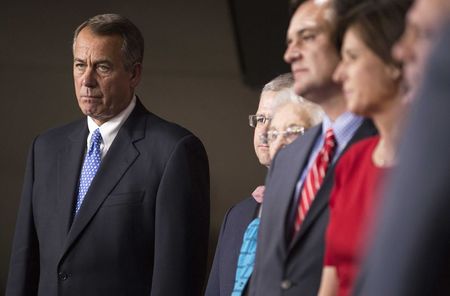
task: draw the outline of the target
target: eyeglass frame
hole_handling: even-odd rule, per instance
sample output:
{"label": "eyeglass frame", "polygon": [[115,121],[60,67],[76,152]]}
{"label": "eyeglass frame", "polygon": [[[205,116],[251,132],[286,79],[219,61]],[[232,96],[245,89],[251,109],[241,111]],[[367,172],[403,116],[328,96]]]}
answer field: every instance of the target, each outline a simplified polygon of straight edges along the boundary
{"label": "eyeglass frame", "polygon": [[[269,124],[272,119],[271,117],[266,117],[265,115],[259,114],[248,115],[249,121],[249,123],[250,127],[254,127],[255,129],[258,125],[263,124],[265,124],[267,121]],[[260,121],[261,120],[263,121]]]}
{"label": "eyeglass frame", "polygon": [[[280,135],[285,139],[292,135],[300,135],[300,136],[304,134],[306,130],[306,128],[302,126],[291,126],[282,131],[274,130],[270,130],[266,132],[263,136],[267,139],[268,144],[275,142]],[[269,135],[276,134],[276,136],[274,137]]]}

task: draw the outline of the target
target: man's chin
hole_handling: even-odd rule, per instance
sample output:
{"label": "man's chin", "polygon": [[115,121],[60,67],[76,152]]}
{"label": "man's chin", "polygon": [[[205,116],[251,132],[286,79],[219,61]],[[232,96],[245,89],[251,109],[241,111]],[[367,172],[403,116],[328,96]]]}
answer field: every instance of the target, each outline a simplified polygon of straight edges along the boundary
{"label": "man's chin", "polygon": [[82,109],[82,113],[86,116],[90,117],[95,120],[98,121],[100,121],[104,119],[102,116],[100,116],[96,110],[88,109]]}
{"label": "man's chin", "polygon": [[305,84],[303,83],[301,83],[297,81],[295,81],[294,88],[294,92],[299,96],[304,96],[305,90]]}
{"label": "man's chin", "polygon": [[260,164],[267,167],[269,166],[271,161],[270,162],[270,157],[267,153],[267,155],[261,156],[258,157]]}
{"label": "man's chin", "polygon": [[88,108],[81,108],[82,113],[87,116],[94,118],[96,117],[96,111]]}

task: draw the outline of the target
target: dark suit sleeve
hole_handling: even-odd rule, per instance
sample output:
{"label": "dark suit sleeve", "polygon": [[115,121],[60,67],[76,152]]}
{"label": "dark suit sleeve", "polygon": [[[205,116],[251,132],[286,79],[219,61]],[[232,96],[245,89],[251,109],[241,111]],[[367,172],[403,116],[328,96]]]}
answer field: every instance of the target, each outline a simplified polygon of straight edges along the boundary
{"label": "dark suit sleeve", "polygon": [[225,216],[221,227],[214,258],[207,285],[206,289],[205,296],[220,296],[220,268],[221,248],[224,231],[225,231],[227,220],[228,215],[231,209],[227,211]]}
{"label": "dark suit sleeve", "polygon": [[16,296],[37,295],[37,291],[39,278],[39,248],[33,216],[32,203],[32,197],[34,174],[34,147],[34,142],[29,152],[21,200],[17,220],[12,250],[6,293],[7,296]]}
{"label": "dark suit sleeve", "polygon": [[209,227],[209,170],[207,157],[202,143],[191,134],[181,139],[176,146],[167,163],[158,189],[155,213],[155,236],[154,265],[151,294],[152,296],[183,295],[201,295],[205,278]]}

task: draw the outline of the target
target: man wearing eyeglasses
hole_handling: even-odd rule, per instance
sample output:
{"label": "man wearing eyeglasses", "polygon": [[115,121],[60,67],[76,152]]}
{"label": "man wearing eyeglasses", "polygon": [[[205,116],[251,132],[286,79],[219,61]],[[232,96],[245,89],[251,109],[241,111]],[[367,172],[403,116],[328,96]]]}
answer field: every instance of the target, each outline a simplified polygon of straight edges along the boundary
{"label": "man wearing eyeglasses", "polygon": [[[258,186],[251,196],[229,209],[224,218],[208,283],[205,295],[209,296],[232,295],[246,295],[248,283],[253,267],[253,263],[251,253],[255,254],[256,235],[258,227],[260,211],[260,204],[263,198],[264,186]],[[270,163],[269,147],[267,139],[267,133],[275,108],[281,104],[288,102],[300,103],[301,98],[294,94],[292,87],[294,82],[292,75],[288,73],[279,76],[264,86],[256,114],[249,116],[249,125],[254,128],[254,147],[259,163],[264,166],[269,167]],[[249,258],[241,255],[241,250],[249,246],[249,242],[251,250],[245,254],[250,254]]]}
{"label": "man wearing eyeglasses", "polygon": [[329,217],[328,206],[329,197],[333,183],[333,171],[335,162],[349,146],[357,140],[376,134],[375,129],[372,124],[346,111],[346,105],[341,86],[332,80],[332,75],[339,61],[338,45],[335,41],[335,17],[331,0],[298,0],[292,5],[293,13],[287,35],[287,47],[284,59],[290,65],[295,80],[294,89],[297,94],[321,106],[325,114],[322,124],[309,129],[304,135],[280,151],[273,161],[267,179],[261,223],[259,228],[258,245],[254,273],[250,287],[250,296],[302,295],[317,295],[323,267],[324,243],[324,236]]}

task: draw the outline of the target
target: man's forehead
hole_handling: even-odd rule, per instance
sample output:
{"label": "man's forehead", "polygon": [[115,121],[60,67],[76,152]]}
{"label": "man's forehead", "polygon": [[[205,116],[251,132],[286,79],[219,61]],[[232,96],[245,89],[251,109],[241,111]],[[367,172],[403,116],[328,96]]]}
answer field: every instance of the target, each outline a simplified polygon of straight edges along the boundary
{"label": "man's forehead", "polygon": [[317,6],[321,6],[326,4],[330,4],[331,2],[331,0],[313,0],[313,1]]}
{"label": "man's forehead", "polygon": [[272,91],[268,90],[270,91],[263,91],[260,97],[260,101],[258,107],[258,114],[262,114],[264,113],[268,114],[271,113],[272,109],[275,102],[275,96],[277,92]]}
{"label": "man's forehead", "polygon": [[288,32],[292,34],[304,29],[321,27],[325,26],[327,22],[331,16],[332,10],[329,4],[329,0],[310,0],[303,3],[298,7],[291,20],[290,26]]}
{"label": "man's forehead", "polygon": [[432,29],[440,24],[443,19],[447,16],[448,17],[450,13],[445,6],[449,4],[445,2],[447,0],[416,0],[414,4],[408,14],[408,22],[422,26],[425,29]]}
{"label": "man's forehead", "polygon": [[118,35],[100,35],[96,34],[91,31],[84,31],[82,30],[76,38],[74,42],[74,51],[80,55],[92,54],[99,55],[108,55],[112,54],[121,53],[123,42],[122,37]]}

